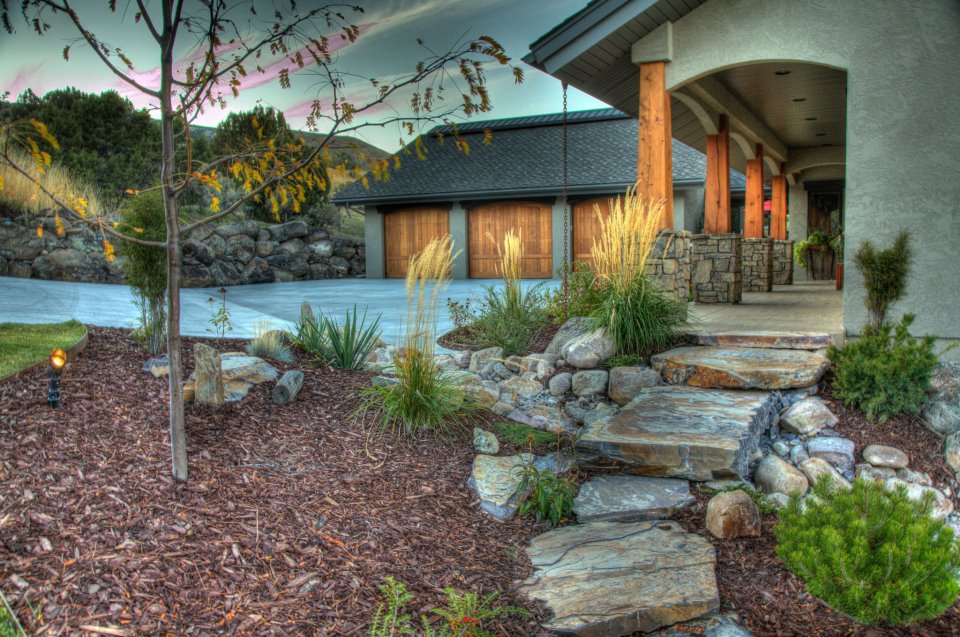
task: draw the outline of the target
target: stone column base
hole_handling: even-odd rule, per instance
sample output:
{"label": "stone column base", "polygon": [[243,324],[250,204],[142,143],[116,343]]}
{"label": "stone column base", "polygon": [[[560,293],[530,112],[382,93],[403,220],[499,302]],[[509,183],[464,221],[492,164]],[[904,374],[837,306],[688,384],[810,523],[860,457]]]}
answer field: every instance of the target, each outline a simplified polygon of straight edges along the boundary
{"label": "stone column base", "polygon": [[742,251],[740,234],[704,234],[694,235],[691,239],[691,282],[693,301],[697,303],[739,303],[742,299]]}
{"label": "stone column base", "polygon": [[742,240],[742,252],[743,286],[744,291],[757,292],[772,292],[773,278],[773,240],[769,238],[747,238]]}
{"label": "stone column base", "polygon": [[793,251],[794,241],[788,240],[773,240],[773,285],[792,285],[793,281]]}
{"label": "stone column base", "polygon": [[663,291],[685,305],[688,301],[690,280],[690,242],[692,234],[686,231],[663,231],[658,238],[648,262],[646,272],[653,282]]}

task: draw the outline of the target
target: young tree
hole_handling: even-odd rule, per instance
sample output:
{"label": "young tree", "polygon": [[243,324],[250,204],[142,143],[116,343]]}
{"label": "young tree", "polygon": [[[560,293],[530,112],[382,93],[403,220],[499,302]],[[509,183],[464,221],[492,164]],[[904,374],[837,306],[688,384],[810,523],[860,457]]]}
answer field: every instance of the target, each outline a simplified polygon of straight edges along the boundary
{"label": "young tree", "polygon": [[[259,197],[275,206],[290,205],[295,211],[310,189],[326,190],[329,186],[324,163],[325,151],[333,136],[369,126],[396,125],[412,135],[418,125],[459,115],[467,116],[491,110],[484,64],[510,66],[517,81],[522,81],[522,70],[512,65],[502,46],[488,35],[461,41],[442,53],[430,52],[409,73],[386,80],[359,77],[340,68],[333,54],[339,42],[356,42],[361,30],[348,17],[362,13],[360,6],[332,3],[301,12],[293,1],[266,21],[257,17],[256,2],[160,0],[154,3],[137,0],[132,22],[123,29],[141,28],[155,58],[159,84],[150,84],[137,72],[131,55],[90,31],[90,3],[82,3],[83,12],[69,0],[20,0],[18,10],[10,10],[10,0],[0,0],[0,21],[11,34],[19,17],[41,37],[50,31],[52,22],[65,23],[77,33],[77,44],[86,45],[110,71],[128,85],[151,99],[159,108],[162,145],[160,184],[166,219],[166,241],[148,241],[87,213],[82,201],[65,201],[37,180],[38,188],[69,216],[99,227],[110,239],[103,241],[108,257],[114,252],[110,238],[165,248],[167,260],[169,387],[169,414],[174,478],[186,481],[188,474],[184,424],[180,320],[180,240],[189,231],[233,213],[249,198]],[[265,71],[262,65],[270,57],[279,58],[278,81],[282,87],[290,87],[290,73],[312,61],[319,81],[308,122],[314,130],[323,127],[324,138],[307,151],[302,143],[272,144],[198,164],[191,155],[190,125],[205,108],[225,107],[229,94],[237,96],[246,78]],[[7,124],[1,159],[24,176],[43,171],[51,159],[41,144],[57,145],[41,121]],[[219,197],[213,196],[209,217],[181,225],[177,204],[186,189],[198,183],[219,191],[218,170],[243,178],[245,197],[221,209]],[[7,150],[18,143],[31,152],[36,163],[33,168],[16,164]],[[347,90],[359,80],[374,96],[361,102],[352,101]],[[130,14],[116,11],[116,0],[106,0],[105,7],[123,23]],[[190,45],[190,53],[181,66],[175,66],[174,52]],[[176,153],[179,146],[186,150],[185,170],[177,172]],[[358,118],[372,116],[385,105],[390,116],[362,121]],[[404,101],[409,115],[396,114]],[[64,60],[69,60],[70,44],[63,51]],[[179,122],[183,136],[174,136]],[[376,167],[381,172],[389,168],[381,164]],[[238,16],[249,15],[245,23]]]}

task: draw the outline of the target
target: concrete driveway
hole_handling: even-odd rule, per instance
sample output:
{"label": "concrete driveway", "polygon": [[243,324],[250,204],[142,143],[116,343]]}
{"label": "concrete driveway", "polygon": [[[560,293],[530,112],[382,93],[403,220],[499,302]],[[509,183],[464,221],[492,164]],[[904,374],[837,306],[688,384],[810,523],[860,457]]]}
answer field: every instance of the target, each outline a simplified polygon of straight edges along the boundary
{"label": "concrete driveway", "polygon": [[[268,318],[277,328],[289,328],[298,319],[301,300],[308,300],[316,312],[324,312],[342,318],[347,309],[366,307],[370,319],[380,314],[384,341],[395,343],[399,341],[406,304],[404,280],[396,279],[338,279],[236,286],[227,287],[226,297],[233,329],[229,337],[250,338],[259,319]],[[0,322],[46,323],[75,319],[89,325],[120,327],[132,327],[138,319],[129,286],[120,285],[81,283],[0,277]],[[219,287],[181,290],[181,311],[182,333],[189,336],[211,336],[211,297],[219,304]],[[452,329],[453,325],[447,312],[446,299],[464,300],[482,295],[484,285],[501,284],[500,280],[458,280],[450,283],[443,295],[438,334]],[[557,281],[547,281],[545,285],[558,285]],[[524,284],[530,286],[538,282],[531,281]]]}

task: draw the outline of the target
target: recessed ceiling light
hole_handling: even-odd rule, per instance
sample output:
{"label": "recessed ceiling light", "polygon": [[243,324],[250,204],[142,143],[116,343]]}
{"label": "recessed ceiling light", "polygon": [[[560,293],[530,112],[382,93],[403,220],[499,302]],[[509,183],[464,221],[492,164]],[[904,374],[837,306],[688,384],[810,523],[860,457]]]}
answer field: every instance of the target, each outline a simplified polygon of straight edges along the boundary
{"label": "recessed ceiling light", "polygon": [[807,121],[813,121],[817,120],[817,117],[808,117],[804,119]]}
{"label": "recessed ceiling light", "polygon": [[820,132],[821,133],[816,133],[815,136],[820,137],[826,136],[826,133]]}
{"label": "recessed ceiling light", "polygon": [[798,97],[800,98],[793,98],[793,102],[802,102],[806,101],[806,98],[802,97]]}
{"label": "recessed ceiling light", "polygon": [[790,74],[792,72],[789,70],[783,69],[781,70],[775,71],[775,73],[774,74],[778,76],[782,76]]}

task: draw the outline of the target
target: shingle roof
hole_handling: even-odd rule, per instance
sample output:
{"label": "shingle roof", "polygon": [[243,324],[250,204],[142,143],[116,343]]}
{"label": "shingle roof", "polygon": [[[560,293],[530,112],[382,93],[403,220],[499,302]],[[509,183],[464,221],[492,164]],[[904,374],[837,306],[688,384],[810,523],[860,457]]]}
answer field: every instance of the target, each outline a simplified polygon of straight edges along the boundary
{"label": "shingle roof", "polygon": [[[394,171],[392,161],[389,179],[382,182],[368,177],[369,189],[358,181],[344,188],[332,200],[339,204],[382,204],[465,199],[548,196],[559,194],[562,188],[562,114],[549,114],[460,124],[457,129],[469,146],[469,155],[459,152],[449,136],[441,143],[436,133],[451,134],[452,126],[438,126],[422,137],[427,151],[426,160],[418,160],[415,153],[399,153],[402,166]],[[612,108],[569,113],[568,120],[569,193],[574,194],[604,194],[622,191],[636,179],[638,125],[636,120]],[[701,186],[705,180],[706,159],[703,154],[674,139],[673,144],[673,177],[675,186]],[[731,170],[731,190],[744,190],[746,180],[742,174]],[[483,143],[483,130],[493,132],[489,146]]]}

